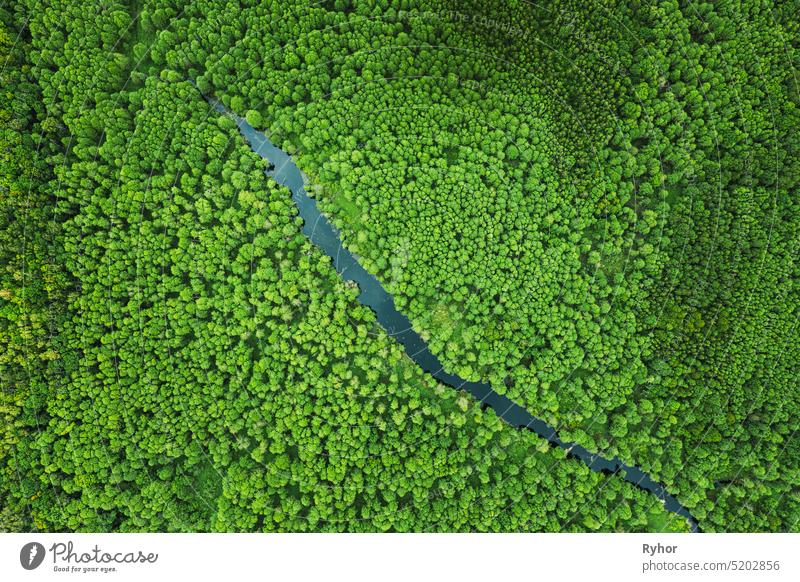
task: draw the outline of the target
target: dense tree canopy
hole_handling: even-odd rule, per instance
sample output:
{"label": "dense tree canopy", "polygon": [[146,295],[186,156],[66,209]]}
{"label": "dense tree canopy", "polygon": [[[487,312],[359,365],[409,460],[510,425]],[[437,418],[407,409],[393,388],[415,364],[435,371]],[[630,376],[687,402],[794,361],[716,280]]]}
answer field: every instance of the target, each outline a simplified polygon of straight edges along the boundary
{"label": "dense tree canopy", "polygon": [[60,263],[57,236],[60,226],[54,212],[53,198],[47,193],[47,183],[52,177],[49,165],[59,159],[46,132],[54,122],[44,114],[38,88],[25,55],[29,47],[18,15],[0,7],[0,140],[0,523],[15,530],[24,525],[25,508],[14,501],[11,491],[16,478],[11,466],[19,441],[26,433],[26,426],[35,423],[40,394],[51,383],[59,354],[53,340],[56,323],[62,314],[66,279]]}
{"label": "dense tree canopy", "polygon": [[[504,425],[494,414],[424,375],[376,324],[373,312],[357,304],[354,291],[339,279],[329,261],[303,237],[289,193],[264,177],[265,163],[244,144],[231,120],[212,111],[182,74],[170,68],[139,75],[126,52],[148,31],[146,19],[136,31],[124,6],[110,5],[93,20],[56,19],[61,10],[77,15],[81,2],[57,8],[30,7],[30,52],[44,107],[29,120],[47,118],[66,151],[53,165],[52,196],[42,201],[57,206],[61,258],[75,289],[62,300],[65,312],[58,325],[58,374],[41,384],[42,396],[25,430],[16,431],[13,456],[4,449],[4,496],[21,514],[4,515],[3,528],[56,530],[296,530],[681,530],[687,526],[651,496],[613,476],[597,475],[532,435]],[[82,54],[84,62],[64,61],[51,47]]]}
{"label": "dense tree canopy", "polygon": [[449,370],[472,380],[483,379],[559,429],[562,437],[640,467],[668,487],[708,530],[797,530],[800,514],[798,426],[798,256],[800,159],[797,2],[571,1],[544,5],[519,1],[346,0],[277,2],[148,0],[95,2],[26,0],[3,16],[3,81],[16,89],[3,95],[2,256],[7,267],[0,280],[3,396],[4,526],[16,528],[124,530],[435,530],[684,529],[654,498],[612,476],[597,475],[423,375],[382,330],[322,254],[303,238],[289,193],[264,177],[264,164],[240,139],[233,122],[209,108],[187,78],[295,154],[321,205],[361,263],[379,278]]}
{"label": "dense tree canopy", "polygon": [[[171,49],[156,41],[163,65],[195,70],[199,84],[239,112],[259,110],[273,136],[298,155],[302,166],[318,185],[317,195],[367,269],[377,273],[450,369],[473,379],[484,378],[586,446],[637,463],[670,485],[697,515],[720,528],[791,528],[798,521],[796,424],[796,255],[797,205],[790,194],[797,186],[796,4],[739,2],[711,4],[670,2],[534,5],[525,2],[380,4],[252,6],[234,14],[220,5],[197,2],[172,11],[179,23],[170,29]],[[193,42],[212,34],[214,45],[198,53]],[[748,509],[715,511],[745,496]]]}

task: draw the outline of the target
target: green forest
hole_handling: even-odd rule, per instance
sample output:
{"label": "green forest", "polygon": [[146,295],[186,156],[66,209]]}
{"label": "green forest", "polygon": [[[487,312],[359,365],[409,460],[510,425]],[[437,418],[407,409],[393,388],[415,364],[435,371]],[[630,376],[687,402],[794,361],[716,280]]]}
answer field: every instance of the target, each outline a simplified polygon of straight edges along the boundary
{"label": "green forest", "polygon": [[306,236],[289,190],[265,175],[268,164],[247,145],[231,117],[217,113],[201,95],[210,95],[289,151],[306,176],[307,188],[362,266],[377,277],[447,369],[470,381],[484,381],[557,429],[561,438],[637,467],[664,485],[706,532],[800,532],[800,53],[800,1],[591,0],[537,3],[520,0],[19,0],[0,7],[0,532],[270,531],[371,532],[687,532],[691,525],[655,496],[612,473],[597,472],[535,434],[509,425],[470,395],[439,383],[416,365]]}

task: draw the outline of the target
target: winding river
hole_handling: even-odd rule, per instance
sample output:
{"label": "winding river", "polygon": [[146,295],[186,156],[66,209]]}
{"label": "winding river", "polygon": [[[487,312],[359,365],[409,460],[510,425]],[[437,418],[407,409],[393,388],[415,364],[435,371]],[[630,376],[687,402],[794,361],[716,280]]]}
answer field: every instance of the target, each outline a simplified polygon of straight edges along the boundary
{"label": "winding river", "polygon": [[500,418],[512,426],[533,431],[552,445],[566,450],[568,456],[584,462],[591,470],[620,476],[626,481],[653,494],[663,502],[666,509],[687,519],[693,532],[698,532],[698,521],[663,486],[637,467],[626,464],[616,457],[610,459],[589,451],[576,443],[562,441],[554,428],[505,396],[497,394],[488,383],[467,381],[456,375],[447,372],[419,334],[414,330],[408,318],[397,310],[392,297],[375,277],[364,269],[350,252],[343,246],[337,230],[318,209],[316,201],[307,195],[302,172],[287,153],[275,146],[266,135],[252,127],[246,120],[238,116],[213,99],[203,96],[217,111],[235,120],[240,132],[254,152],[272,164],[265,174],[288,188],[304,222],[302,232],[315,245],[331,258],[338,273],[344,280],[355,282],[361,290],[357,300],[374,311],[381,326],[404,347],[406,354],[421,368],[440,382],[456,389],[467,391],[481,403],[482,408],[491,407]]}

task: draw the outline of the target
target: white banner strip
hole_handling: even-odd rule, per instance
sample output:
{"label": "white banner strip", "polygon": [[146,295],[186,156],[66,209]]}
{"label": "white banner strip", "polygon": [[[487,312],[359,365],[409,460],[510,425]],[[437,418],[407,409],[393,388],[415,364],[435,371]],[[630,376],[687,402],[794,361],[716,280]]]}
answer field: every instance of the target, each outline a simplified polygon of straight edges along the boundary
{"label": "white banner strip", "polygon": [[505,579],[530,580],[759,580],[800,580],[800,534],[363,534],[359,535],[307,534],[1,534],[0,539],[0,580],[106,580],[110,581],[205,580],[331,580],[336,581],[415,580],[479,580],[483,582]]}

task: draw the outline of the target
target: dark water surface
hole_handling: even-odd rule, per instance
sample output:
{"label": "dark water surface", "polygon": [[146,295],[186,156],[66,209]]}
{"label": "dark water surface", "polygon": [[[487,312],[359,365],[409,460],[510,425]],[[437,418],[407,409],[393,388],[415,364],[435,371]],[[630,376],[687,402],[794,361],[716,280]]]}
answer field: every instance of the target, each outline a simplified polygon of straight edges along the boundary
{"label": "dark water surface", "polygon": [[697,521],[660,483],[656,482],[637,467],[626,464],[616,457],[610,459],[591,452],[579,445],[561,440],[555,429],[505,396],[497,394],[488,383],[467,381],[446,371],[421,337],[413,328],[408,318],[396,309],[393,298],[373,275],[366,271],[342,244],[337,230],[318,209],[316,201],[308,196],[305,190],[303,174],[288,154],[274,145],[267,136],[255,129],[244,119],[227,110],[221,103],[206,97],[210,104],[219,112],[227,115],[236,121],[240,132],[254,151],[273,165],[265,174],[288,188],[304,222],[302,233],[315,245],[331,258],[338,273],[344,280],[356,282],[360,290],[358,301],[374,311],[381,326],[396,340],[402,344],[408,356],[421,368],[442,383],[459,390],[466,390],[485,407],[491,407],[500,418],[512,426],[531,430],[551,444],[566,450],[569,457],[581,460],[592,470],[617,475],[640,488],[652,493],[664,503],[666,509],[687,519],[693,531],[698,531]]}

